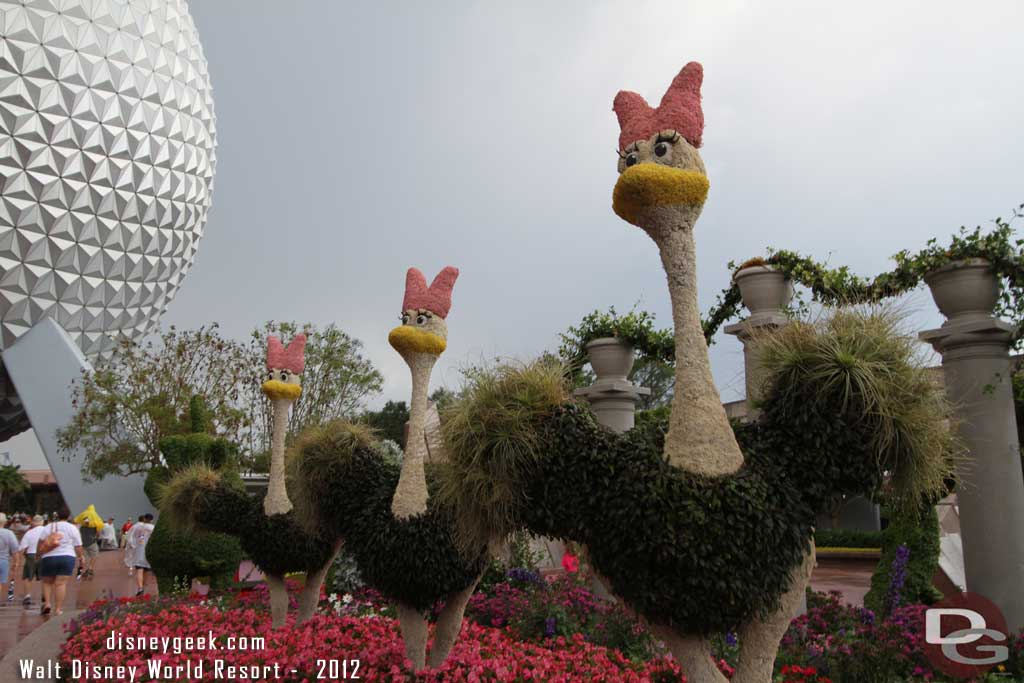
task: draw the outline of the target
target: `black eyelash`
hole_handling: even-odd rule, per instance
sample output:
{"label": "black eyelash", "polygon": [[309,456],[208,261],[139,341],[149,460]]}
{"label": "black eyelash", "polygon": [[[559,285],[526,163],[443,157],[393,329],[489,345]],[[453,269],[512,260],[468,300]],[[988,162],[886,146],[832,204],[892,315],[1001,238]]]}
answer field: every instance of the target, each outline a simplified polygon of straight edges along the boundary
{"label": "black eyelash", "polygon": [[627,155],[626,151],[621,150],[616,150],[616,154],[620,157],[618,158],[625,159]]}
{"label": "black eyelash", "polygon": [[672,130],[673,131],[664,131],[659,134],[656,141],[659,142],[670,142],[674,143],[678,141],[681,135],[676,131]]}

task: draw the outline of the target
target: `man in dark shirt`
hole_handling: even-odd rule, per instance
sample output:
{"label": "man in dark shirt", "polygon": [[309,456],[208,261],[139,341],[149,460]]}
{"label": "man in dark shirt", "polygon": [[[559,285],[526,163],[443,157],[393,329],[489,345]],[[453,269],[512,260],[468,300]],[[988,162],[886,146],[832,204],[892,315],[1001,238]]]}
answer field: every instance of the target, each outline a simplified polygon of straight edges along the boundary
{"label": "man in dark shirt", "polygon": [[80,530],[84,555],[83,565],[80,569],[78,578],[92,579],[94,573],[94,565],[99,553],[99,548],[97,540],[98,533],[95,527],[87,523],[81,526]]}

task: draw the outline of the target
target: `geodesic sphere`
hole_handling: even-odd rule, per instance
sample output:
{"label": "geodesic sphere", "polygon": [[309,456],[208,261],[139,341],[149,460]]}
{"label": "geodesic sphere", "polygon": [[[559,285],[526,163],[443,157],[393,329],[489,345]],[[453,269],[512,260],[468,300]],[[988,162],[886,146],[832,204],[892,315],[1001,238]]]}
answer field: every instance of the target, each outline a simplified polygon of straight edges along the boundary
{"label": "geodesic sphere", "polygon": [[[110,353],[119,338],[140,339],[156,325],[193,261],[210,204],[215,162],[215,118],[207,65],[185,0],[0,0],[0,349],[6,348],[44,316],[55,318],[91,360]],[[29,426],[4,369],[0,382],[0,440]]]}

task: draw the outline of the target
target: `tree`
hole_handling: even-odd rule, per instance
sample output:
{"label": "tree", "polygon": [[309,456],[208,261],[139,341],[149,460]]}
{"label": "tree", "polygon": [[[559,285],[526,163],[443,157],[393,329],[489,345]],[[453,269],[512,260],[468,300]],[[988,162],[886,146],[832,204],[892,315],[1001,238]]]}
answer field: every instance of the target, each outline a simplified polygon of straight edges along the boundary
{"label": "tree", "polygon": [[429,401],[436,404],[438,411],[442,410],[451,405],[457,400],[458,396],[456,393],[444,387],[440,387],[429,395]]}
{"label": "tree", "polygon": [[645,387],[651,390],[649,395],[641,396],[637,406],[637,410],[648,410],[670,405],[673,396],[675,380],[675,371],[674,364],[646,358],[641,358],[636,361],[629,377],[630,381],[638,386]]}
{"label": "tree", "polygon": [[20,466],[16,465],[2,465],[0,468],[0,511],[5,510],[11,496],[29,490],[30,486],[28,482],[20,470]]}
{"label": "tree", "polygon": [[249,434],[248,452],[258,454],[269,451],[272,426],[272,404],[262,395],[261,384],[265,377],[266,343],[268,335],[274,334],[286,341],[301,331],[306,335],[305,368],[302,374],[302,394],[294,403],[286,437],[286,444],[304,430],[340,417],[354,418],[366,399],[381,390],[383,378],[370,361],[361,355],[362,342],[350,336],[332,323],[322,328],[309,323],[300,325],[293,322],[276,323],[271,321],[251,332],[248,348],[254,375],[243,387],[244,401],[250,406],[253,427]]}
{"label": "tree", "polygon": [[390,440],[400,444],[404,444],[404,428],[409,419],[409,410],[407,404],[403,401],[387,401],[380,411],[365,411],[361,417],[364,422],[378,431],[381,438]]}
{"label": "tree", "polygon": [[163,463],[159,445],[162,438],[187,432],[189,403],[193,395],[202,395],[207,403],[209,431],[237,443],[251,427],[251,415],[240,394],[240,387],[251,381],[254,372],[250,355],[244,345],[222,337],[217,323],[193,330],[179,330],[172,325],[154,341],[143,344],[122,340],[112,357],[81,377],[72,386],[72,404],[77,410],[72,422],[58,433],[58,447],[65,452],[81,449],[85,455],[83,475],[90,478],[146,472]]}
{"label": "tree", "polygon": [[353,417],[367,396],[381,389],[382,377],[359,352],[362,344],[331,324],[321,330],[310,324],[268,323],[253,331],[246,343],[224,338],[215,323],[192,330],[167,329],[156,341],[140,344],[123,340],[113,356],[74,383],[71,400],[77,411],[70,425],[58,433],[59,448],[66,452],[81,448],[85,455],[83,475],[90,478],[146,472],[165,463],[159,445],[165,437],[189,433],[189,402],[194,394],[205,398],[205,431],[238,445],[240,459],[248,464],[255,455],[270,449],[271,406],[260,390],[265,374],[267,332],[287,337],[301,330],[308,334],[302,396],[295,405],[288,435],[339,416]]}

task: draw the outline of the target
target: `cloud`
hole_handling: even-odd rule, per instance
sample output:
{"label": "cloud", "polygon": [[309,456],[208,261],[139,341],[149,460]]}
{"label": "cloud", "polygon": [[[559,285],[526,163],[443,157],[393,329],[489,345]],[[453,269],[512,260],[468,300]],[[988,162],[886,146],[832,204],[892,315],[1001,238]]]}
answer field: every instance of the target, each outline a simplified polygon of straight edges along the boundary
{"label": "cloud", "polygon": [[[575,2],[374,4],[361,7],[311,0],[287,4],[236,2],[191,4],[213,75],[221,146],[213,209],[197,262],[164,321],[185,326],[219,319],[228,333],[239,335],[268,318],[334,321],[366,343],[366,353],[388,378],[378,402],[409,399],[409,372],[385,340],[398,315],[406,268],[414,264],[430,276],[448,263],[463,271],[453,295],[449,350],[435,373],[435,384],[458,385],[457,366],[497,355],[529,355],[557,347],[557,333],[592,309],[640,303],[667,326],[671,319],[663,272],[653,243],[610,212],[617,129],[610,102],[618,89],[636,90],[655,102],[680,66],[692,58],[705,63],[706,159],[713,189],[697,230],[701,305],[706,309],[729,280],[726,262],[762,253],[767,245],[792,248],[868,275],[887,267],[888,255],[1002,214],[1022,200],[1018,164],[1024,147],[1017,122],[1024,98],[1018,84],[1024,60],[1015,31],[1022,13],[1018,2],[987,2],[964,13],[962,3]],[[742,354],[738,342],[726,337],[711,349],[715,375],[726,400],[742,396]],[[940,321],[925,297],[917,322],[922,329]]]}

